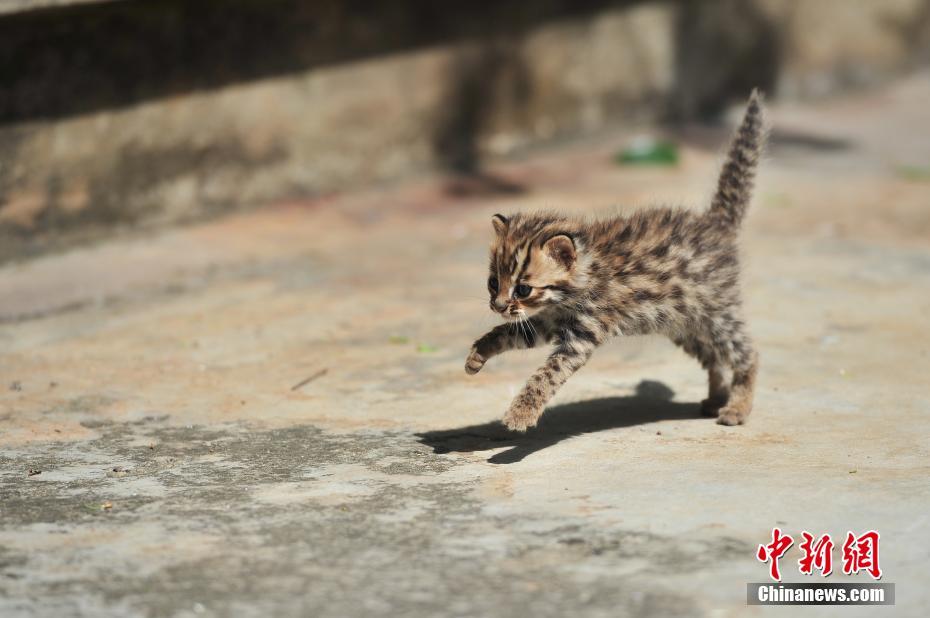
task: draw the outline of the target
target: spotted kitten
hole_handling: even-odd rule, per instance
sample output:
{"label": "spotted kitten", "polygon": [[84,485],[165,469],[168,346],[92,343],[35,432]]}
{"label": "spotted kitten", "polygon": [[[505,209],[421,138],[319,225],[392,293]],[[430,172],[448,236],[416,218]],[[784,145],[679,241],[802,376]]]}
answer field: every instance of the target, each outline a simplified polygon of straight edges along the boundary
{"label": "spotted kitten", "polygon": [[488,284],[491,308],[511,322],[496,327],[475,342],[464,367],[469,374],[477,373],[489,358],[513,348],[531,348],[544,342],[554,344],[554,350],[513,401],[503,420],[509,429],[523,431],[536,425],[548,401],[565,381],[588,361],[594,350],[611,336],[662,333],[700,361],[709,374],[709,396],[701,404],[702,412],[724,425],[744,424],[751,410],[758,359],[743,321],[738,283],[739,270],[737,240],[740,224],[749,203],[755,170],[765,139],[761,96],[754,91],[731,146],[709,209],[701,214],[679,209],[654,208],[623,217],[587,222],[551,214],[494,215],[496,236],[492,244]]}

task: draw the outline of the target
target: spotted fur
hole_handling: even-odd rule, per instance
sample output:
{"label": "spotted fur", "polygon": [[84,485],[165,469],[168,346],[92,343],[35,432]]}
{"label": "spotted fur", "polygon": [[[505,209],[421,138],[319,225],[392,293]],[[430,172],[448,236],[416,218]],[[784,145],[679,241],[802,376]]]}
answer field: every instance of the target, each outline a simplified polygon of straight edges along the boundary
{"label": "spotted fur", "polygon": [[738,228],[749,202],[756,167],[765,141],[764,120],[760,94],[754,92],[730,147],[710,208],[700,214],[681,209],[655,208],[629,215],[590,222],[547,213],[495,215],[493,222],[496,234],[491,248],[489,286],[491,309],[510,321],[495,328],[476,341],[466,361],[466,371],[474,375],[490,358],[507,350],[550,344],[555,347],[545,363],[534,373],[512,403],[503,420],[510,429],[521,431],[536,425],[548,401],[565,381],[586,363],[596,348],[612,336],[663,333],[702,364],[709,376],[709,396],[702,403],[702,411],[724,425],[743,424],[751,410],[758,358],[746,329],[741,307],[737,238]]}

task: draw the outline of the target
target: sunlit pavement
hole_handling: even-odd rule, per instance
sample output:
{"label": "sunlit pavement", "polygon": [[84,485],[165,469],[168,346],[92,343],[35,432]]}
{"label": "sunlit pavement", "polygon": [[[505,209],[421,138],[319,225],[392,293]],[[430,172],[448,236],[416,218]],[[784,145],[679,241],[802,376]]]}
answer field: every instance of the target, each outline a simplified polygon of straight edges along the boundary
{"label": "sunlit pavement", "polygon": [[[924,615],[927,604],[930,401],[927,388],[930,359],[930,144],[926,111],[930,82],[926,75],[874,93],[773,109],[775,133],[744,234],[746,312],[763,360],[755,409],[746,427],[722,427],[698,414],[706,378],[696,363],[662,339],[622,339],[607,345],[557,396],[537,430],[511,435],[497,423],[517,388],[545,356],[542,350],[502,355],[471,378],[462,368],[471,341],[496,323],[486,304],[485,280],[492,213],[535,208],[601,213],[659,202],[703,206],[713,190],[723,132],[682,132],[681,166],[631,169],[614,164],[612,155],[641,128],[548,149],[490,169],[523,191],[494,182],[417,179],[395,186],[274,205],[209,223],[147,235],[127,235],[102,244],[0,268],[0,615],[414,615],[762,615],[763,609],[745,607],[746,584],[769,576],[754,554],[776,525],[791,535],[880,531],[883,582],[897,583],[898,615]],[[796,545],[781,562],[786,581],[823,581],[798,574]],[[808,608],[816,615],[869,615],[869,608]],[[869,581],[837,572],[828,581]]]}

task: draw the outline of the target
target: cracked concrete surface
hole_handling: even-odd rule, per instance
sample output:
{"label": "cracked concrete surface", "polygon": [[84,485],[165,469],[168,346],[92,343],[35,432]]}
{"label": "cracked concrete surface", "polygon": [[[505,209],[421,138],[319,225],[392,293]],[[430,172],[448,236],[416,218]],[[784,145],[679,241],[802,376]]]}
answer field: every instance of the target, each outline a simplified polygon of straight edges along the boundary
{"label": "cracked concrete surface", "polygon": [[[486,309],[484,283],[491,213],[522,208],[558,207],[577,212],[602,212],[663,201],[701,205],[713,188],[722,133],[686,131],[683,164],[674,170],[614,167],[610,157],[629,132],[545,151],[494,170],[527,188],[519,195],[450,197],[438,179],[272,207],[158,235],[127,238],[0,268],[0,616],[62,615],[447,615],[716,616],[773,614],[784,610],[745,606],[745,584],[767,576],[753,554],[776,524],[791,534],[880,530],[883,581],[897,584],[896,608],[792,607],[792,615],[923,615],[928,602],[928,359],[930,355],[930,183],[912,170],[930,160],[925,102],[930,96],[930,76],[922,75],[879,92],[804,107],[776,106],[774,141],[745,231],[745,287],[751,328],[763,356],[756,408],[746,427],[721,427],[697,414],[706,383],[698,366],[663,339],[613,341],[564,387],[535,431],[510,435],[496,421],[544,351],[513,353],[494,359],[474,378],[461,369],[471,341],[495,322]],[[781,565],[787,581],[798,580],[795,547]]]}

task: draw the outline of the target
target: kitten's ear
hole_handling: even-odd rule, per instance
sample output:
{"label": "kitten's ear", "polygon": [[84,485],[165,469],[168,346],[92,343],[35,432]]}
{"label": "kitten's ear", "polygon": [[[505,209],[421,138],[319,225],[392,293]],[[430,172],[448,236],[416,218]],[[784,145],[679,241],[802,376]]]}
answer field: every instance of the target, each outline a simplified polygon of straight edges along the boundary
{"label": "kitten's ear", "polygon": [[571,238],[566,235],[558,235],[549,239],[544,245],[544,249],[551,258],[567,269],[571,268],[576,259],[576,252],[574,244]]}
{"label": "kitten's ear", "polygon": [[501,214],[495,214],[492,218],[492,224],[496,232],[501,235],[505,232],[509,223],[509,219]]}

